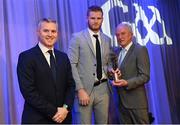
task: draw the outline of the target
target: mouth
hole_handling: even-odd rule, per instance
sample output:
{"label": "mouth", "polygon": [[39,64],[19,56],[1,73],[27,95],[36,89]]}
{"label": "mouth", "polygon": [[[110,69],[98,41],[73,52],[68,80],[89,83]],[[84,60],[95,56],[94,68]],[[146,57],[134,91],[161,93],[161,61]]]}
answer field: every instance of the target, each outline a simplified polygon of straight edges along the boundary
{"label": "mouth", "polygon": [[51,41],[55,38],[49,37],[45,38],[47,41]]}
{"label": "mouth", "polygon": [[122,39],[119,40],[122,42],[124,42],[124,40]]}

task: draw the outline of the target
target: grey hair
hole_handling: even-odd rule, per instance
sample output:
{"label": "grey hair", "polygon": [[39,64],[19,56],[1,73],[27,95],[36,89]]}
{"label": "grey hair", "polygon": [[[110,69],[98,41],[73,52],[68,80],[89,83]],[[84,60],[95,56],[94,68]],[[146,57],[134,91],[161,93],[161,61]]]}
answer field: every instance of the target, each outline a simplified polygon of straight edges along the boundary
{"label": "grey hair", "polygon": [[123,26],[127,27],[130,32],[133,33],[132,27],[130,23],[128,22],[124,22],[120,23],[117,27],[119,27]]}
{"label": "grey hair", "polygon": [[50,18],[44,18],[40,20],[38,24],[38,29],[40,29],[43,22],[52,23],[56,24],[57,28],[58,31],[58,25],[57,21]]}

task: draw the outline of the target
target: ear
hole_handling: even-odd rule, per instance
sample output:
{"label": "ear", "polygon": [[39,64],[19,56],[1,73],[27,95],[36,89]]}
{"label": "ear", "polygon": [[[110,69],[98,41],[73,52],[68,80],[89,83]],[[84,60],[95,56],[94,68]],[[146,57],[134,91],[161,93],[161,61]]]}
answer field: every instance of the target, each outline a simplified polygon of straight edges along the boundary
{"label": "ear", "polygon": [[86,23],[88,23],[88,21],[89,17],[87,15],[86,19]]}
{"label": "ear", "polygon": [[39,37],[40,33],[40,32],[38,28],[36,31],[36,33]]}

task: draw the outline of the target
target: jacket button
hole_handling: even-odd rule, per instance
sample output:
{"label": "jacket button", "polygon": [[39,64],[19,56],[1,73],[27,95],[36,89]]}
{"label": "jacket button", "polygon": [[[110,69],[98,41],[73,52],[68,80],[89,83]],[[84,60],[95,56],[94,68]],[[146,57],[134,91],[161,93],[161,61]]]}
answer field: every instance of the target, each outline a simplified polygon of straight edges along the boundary
{"label": "jacket button", "polygon": [[95,73],[93,73],[93,76],[95,76]]}

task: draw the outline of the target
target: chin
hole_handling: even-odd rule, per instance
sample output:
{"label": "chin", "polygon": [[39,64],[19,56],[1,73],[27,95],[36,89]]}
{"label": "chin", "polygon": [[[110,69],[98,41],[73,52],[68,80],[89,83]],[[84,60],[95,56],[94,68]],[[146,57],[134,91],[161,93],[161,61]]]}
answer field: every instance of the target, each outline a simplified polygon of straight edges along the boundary
{"label": "chin", "polygon": [[94,27],[90,28],[92,31],[99,31],[100,29],[100,27]]}
{"label": "chin", "polygon": [[51,48],[55,45],[53,44],[47,44],[45,45],[49,48]]}

